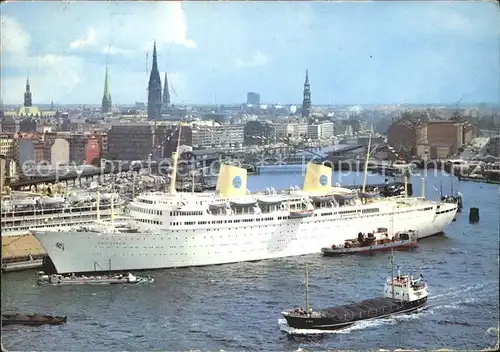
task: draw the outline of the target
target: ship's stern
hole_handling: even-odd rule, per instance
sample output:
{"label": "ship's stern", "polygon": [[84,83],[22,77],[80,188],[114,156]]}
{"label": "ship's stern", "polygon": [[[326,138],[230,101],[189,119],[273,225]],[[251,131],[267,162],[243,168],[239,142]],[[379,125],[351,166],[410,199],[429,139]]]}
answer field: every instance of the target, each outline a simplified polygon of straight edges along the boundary
{"label": "ship's stern", "polygon": [[287,322],[288,326],[294,329],[301,330],[337,330],[345,328],[352,325],[354,323],[348,321],[342,323],[331,318],[322,316],[315,312],[311,313],[306,313],[305,311],[298,309],[287,311],[281,313]]}

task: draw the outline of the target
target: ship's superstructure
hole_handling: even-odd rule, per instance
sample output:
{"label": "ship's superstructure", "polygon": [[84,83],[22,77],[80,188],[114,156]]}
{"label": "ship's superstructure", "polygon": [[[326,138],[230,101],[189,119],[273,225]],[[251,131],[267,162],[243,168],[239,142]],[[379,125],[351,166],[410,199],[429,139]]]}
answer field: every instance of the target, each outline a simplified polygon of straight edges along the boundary
{"label": "ship's superstructure", "polygon": [[92,232],[70,231],[65,232],[47,231],[38,231],[34,234],[48,254],[57,272],[63,273],[95,271],[97,267],[107,268],[109,263],[113,270],[134,270],[218,264],[319,253],[322,247],[344,243],[354,232],[369,232],[383,226],[393,233],[415,229],[421,238],[442,232],[452,221],[458,208],[456,204],[436,202],[417,198],[376,198],[372,195],[338,187],[331,187],[332,169],[326,166],[310,163],[307,169],[303,188],[294,187],[278,192],[273,189],[251,194],[246,188],[247,179],[246,170],[235,166],[221,165],[215,193],[176,193],[172,186],[169,193],[151,193],[143,194],[134,199],[129,209],[133,224],[140,229],[137,233],[103,230]]}
{"label": "ship's superstructure", "polygon": [[11,197],[11,199],[6,198],[2,199],[1,217],[1,236],[19,236],[27,234],[30,230],[39,229],[49,229],[66,230],[78,225],[92,224],[94,221],[102,219],[110,219],[112,215],[117,216],[123,215],[124,211],[124,202],[118,198],[117,194],[107,193],[100,194],[96,193],[75,193],[68,196],[34,196],[22,198]]}

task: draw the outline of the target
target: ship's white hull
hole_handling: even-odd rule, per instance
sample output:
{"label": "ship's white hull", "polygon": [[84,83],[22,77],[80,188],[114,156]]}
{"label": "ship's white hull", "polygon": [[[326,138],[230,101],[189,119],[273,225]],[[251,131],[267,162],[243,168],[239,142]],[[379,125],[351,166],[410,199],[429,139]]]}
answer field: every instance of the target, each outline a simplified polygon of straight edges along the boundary
{"label": "ship's white hull", "polygon": [[106,234],[83,232],[35,232],[35,236],[43,246],[59,273],[71,273],[107,270],[137,270],[206,265],[258,260],[319,253],[323,247],[343,244],[345,240],[356,237],[358,232],[370,232],[380,227],[388,228],[392,233],[416,229],[419,239],[443,232],[453,220],[456,213],[456,204],[441,204],[440,211],[448,210],[437,215],[435,207],[417,210],[409,210],[401,209],[393,214],[356,214],[350,217],[341,217],[341,215],[321,216],[299,219],[280,220],[276,215],[273,221],[232,224],[223,224],[197,229],[161,230],[156,233],[134,233]]}

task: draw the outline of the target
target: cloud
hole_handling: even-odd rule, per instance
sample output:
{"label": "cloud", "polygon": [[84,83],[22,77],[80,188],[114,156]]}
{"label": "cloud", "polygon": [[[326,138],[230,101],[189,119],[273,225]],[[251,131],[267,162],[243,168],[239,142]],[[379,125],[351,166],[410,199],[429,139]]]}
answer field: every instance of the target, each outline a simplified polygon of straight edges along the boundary
{"label": "cloud", "polygon": [[112,55],[126,55],[132,53],[132,52],[133,51],[115,47],[110,45],[109,45],[102,48],[102,53]]}
{"label": "cloud", "polygon": [[31,38],[30,38],[29,34],[24,31],[19,23],[16,18],[11,17],[7,16],[2,16],[1,23],[1,51],[4,53],[21,54],[26,52],[30,43]]}
{"label": "cloud", "polygon": [[19,61],[19,68],[22,68],[23,74],[4,76],[1,82],[1,91],[4,103],[18,103],[22,102],[22,96],[26,77],[24,69],[28,70],[29,74],[34,103],[46,103],[52,100],[62,102],[74,93],[85,74],[86,68],[84,60],[81,57],[50,54],[45,55],[25,57]]}
{"label": "cloud", "polygon": [[[99,103],[102,95],[105,64],[108,60],[113,103],[129,103],[146,100],[148,76],[145,52],[150,67],[153,40],[157,43],[159,69],[167,70],[177,96],[172,92],[173,102],[205,103],[214,101],[214,94],[220,102],[242,102],[247,89],[258,91],[265,100],[300,103],[304,69],[308,67],[313,78],[313,102],[348,103],[414,101],[455,101],[472,86],[482,88],[474,95],[483,100],[498,100],[498,36],[500,32],[495,5],[475,2],[406,2],[333,3],[307,2],[151,2],[113,1],[91,2],[7,2],[2,8],[2,55],[1,68],[4,103],[22,103],[26,73],[28,68],[35,103],[47,103],[53,100],[63,103]],[[260,79],[255,80],[255,69],[259,69]]]}
{"label": "cloud", "polygon": [[158,48],[166,46],[175,45],[190,49],[198,47],[196,42],[188,36],[188,24],[185,13],[181,2],[128,2],[126,10],[120,11],[115,10],[108,16],[99,19],[94,26],[97,30],[100,36],[102,46],[110,45],[125,50],[124,53],[128,53],[142,51],[151,51],[152,47],[152,42],[156,41]]}
{"label": "cloud", "polygon": [[95,29],[91,28],[90,28],[85,35],[74,41],[70,43],[70,48],[73,49],[79,49],[97,44],[97,33]]}
{"label": "cloud", "polygon": [[270,60],[266,55],[259,51],[258,50],[250,60],[243,60],[239,58],[237,59],[236,60],[237,65],[241,67],[251,67],[267,65],[270,61]]}
{"label": "cloud", "polygon": [[[141,57],[152,50],[152,40],[156,40],[160,62],[172,45],[181,48],[196,48],[196,43],[188,34],[187,19],[181,2],[115,2],[111,3],[101,2],[82,4],[77,2],[64,4],[48,3],[33,3],[24,7],[17,3],[10,3],[2,17],[1,43],[2,47],[2,71],[1,92],[4,104],[22,104],[26,73],[28,69],[35,104],[46,103],[51,101],[73,103],[100,101],[102,94],[102,85],[104,78],[104,64],[108,56],[115,56],[109,62],[112,95],[115,102],[126,102],[141,101],[145,99],[148,75],[144,71],[144,62]],[[173,99],[177,96],[185,99],[187,76],[173,66],[168,75],[174,88]],[[33,20],[24,20],[30,13],[42,14],[38,16],[29,15]],[[61,28],[67,29],[61,33]]]}
{"label": "cloud", "polygon": [[48,102],[52,100],[62,100],[75,89],[84,73],[85,67],[83,58],[72,56],[48,53],[32,55],[28,52],[31,37],[21,26],[15,18],[4,16],[2,20],[2,69],[10,69],[13,73],[9,75],[2,71],[1,92],[4,103],[21,103],[26,77],[26,69],[29,73],[30,81],[34,95],[34,102]]}

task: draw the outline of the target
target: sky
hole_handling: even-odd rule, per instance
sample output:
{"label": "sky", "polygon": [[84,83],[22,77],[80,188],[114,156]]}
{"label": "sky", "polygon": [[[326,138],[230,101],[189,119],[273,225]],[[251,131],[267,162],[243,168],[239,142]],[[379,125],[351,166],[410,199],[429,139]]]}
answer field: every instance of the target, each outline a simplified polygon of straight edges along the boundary
{"label": "sky", "polygon": [[172,102],[180,104],[232,104],[245,102],[247,91],[259,92],[264,103],[301,104],[305,70],[309,70],[312,104],[354,104],[454,103],[460,100],[464,103],[500,103],[500,8],[495,2],[439,1],[412,2],[197,2],[128,2],[106,1],[84,2],[1,2],[1,93],[4,104],[22,104],[26,76],[29,75],[34,104],[100,104],[103,92],[105,67],[108,63],[113,104],[132,104],[137,101],[147,101],[147,87],[153,42],[157,43],[159,69],[163,80],[165,70],[170,76]]}

